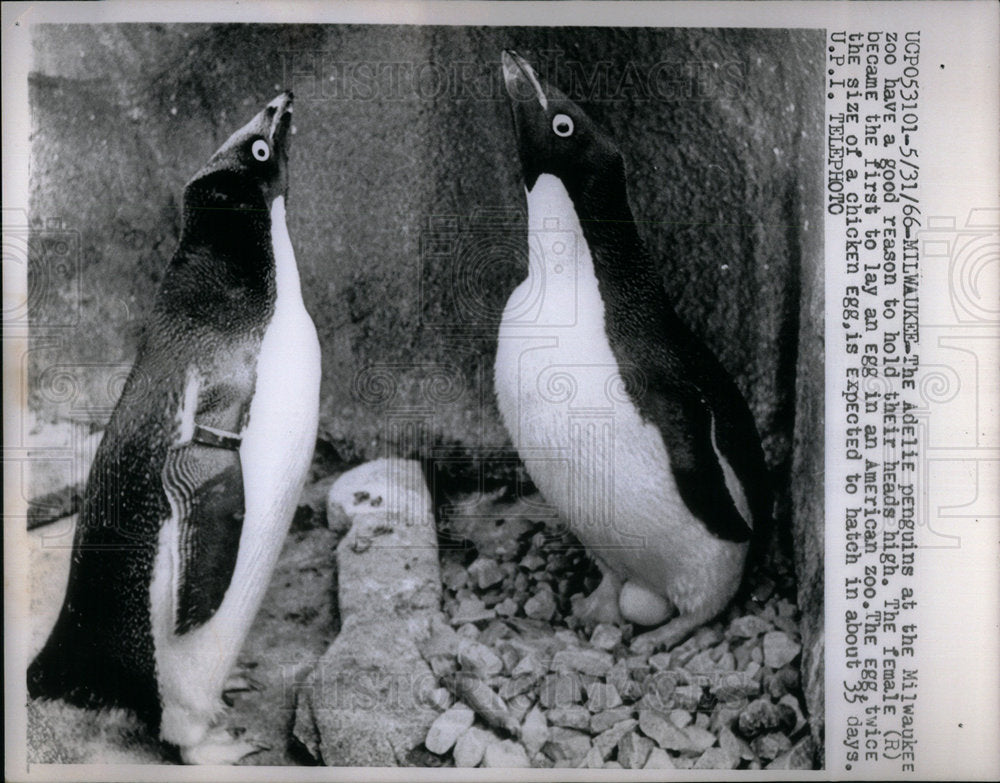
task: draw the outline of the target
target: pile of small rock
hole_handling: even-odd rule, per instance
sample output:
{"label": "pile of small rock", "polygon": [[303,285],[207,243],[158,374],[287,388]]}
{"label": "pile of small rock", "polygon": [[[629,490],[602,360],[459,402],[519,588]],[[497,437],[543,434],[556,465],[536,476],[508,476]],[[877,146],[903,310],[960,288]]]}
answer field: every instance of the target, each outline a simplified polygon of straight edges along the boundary
{"label": "pile of small rock", "polygon": [[463,767],[559,767],[661,769],[811,769],[814,751],[801,704],[796,607],[769,585],[670,651],[638,656],[628,651],[633,628],[600,624],[586,632],[572,613],[572,604],[597,584],[599,576],[580,546],[566,531],[516,516],[479,523],[452,532],[459,545],[440,549],[445,613],[451,624],[438,626],[420,650],[442,685],[432,696],[442,712],[429,729],[424,746],[443,763]]}

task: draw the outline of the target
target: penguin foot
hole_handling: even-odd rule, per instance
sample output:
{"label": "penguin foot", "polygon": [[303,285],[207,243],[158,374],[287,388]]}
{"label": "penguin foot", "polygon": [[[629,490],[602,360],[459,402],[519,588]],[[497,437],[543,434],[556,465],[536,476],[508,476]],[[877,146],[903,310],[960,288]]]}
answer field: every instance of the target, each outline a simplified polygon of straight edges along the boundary
{"label": "penguin foot", "polygon": [[648,655],[657,649],[669,650],[678,644],[707,620],[702,614],[682,614],[664,625],[652,631],[640,635],[634,638],[630,647],[632,653],[639,655]]}
{"label": "penguin foot", "polygon": [[223,727],[218,727],[209,731],[198,744],[180,748],[181,761],[186,764],[199,765],[213,764],[218,765],[232,765],[249,755],[271,749],[266,744],[250,739],[244,739],[235,735]]}
{"label": "penguin foot", "polygon": [[621,581],[606,568],[601,567],[603,577],[597,588],[589,595],[573,604],[573,613],[581,622],[585,628],[591,628],[601,623],[620,625],[622,618],[619,608],[619,593],[621,589]]}

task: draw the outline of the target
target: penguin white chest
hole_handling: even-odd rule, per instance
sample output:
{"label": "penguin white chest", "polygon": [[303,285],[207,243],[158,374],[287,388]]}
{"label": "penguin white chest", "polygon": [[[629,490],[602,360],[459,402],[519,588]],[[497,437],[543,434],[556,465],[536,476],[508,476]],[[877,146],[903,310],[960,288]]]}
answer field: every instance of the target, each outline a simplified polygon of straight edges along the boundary
{"label": "penguin white chest", "polygon": [[[242,466],[245,510],[235,567],[221,604],[208,622],[182,635],[175,634],[176,594],[181,558],[178,548],[178,521],[173,516],[162,527],[150,598],[158,683],[163,710],[161,733],[164,739],[184,747],[198,744],[219,709],[219,696],[266,590],[311,461],[317,429],[320,374],[320,353],[315,328],[303,305],[294,255],[285,224],[283,199],[278,198],[272,208],[272,238],[276,269],[277,298],[257,355],[255,388],[239,452]],[[182,429],[194,412],[198,386],[190,384],[181,413]]]}
{"label": "penguin white chest", "polygon": [[678,492],[662,437],[656,425],[643,419],[624,387],[623,376],[636,368],[622,367],[613,352],[605,328],[605,309],[591,257],[573,203],[559,178],[542,174],[528,196],[529,234],[529,277],[510,297],[501,322],[495,370],[495,381],[499,410],[512,440],[536,485],[589,550],[621,575],[639,580],[678,603],[702,589],[702,573],[692,573],[692,562],[709,565],[732,545],[714,538],[688,510]]}

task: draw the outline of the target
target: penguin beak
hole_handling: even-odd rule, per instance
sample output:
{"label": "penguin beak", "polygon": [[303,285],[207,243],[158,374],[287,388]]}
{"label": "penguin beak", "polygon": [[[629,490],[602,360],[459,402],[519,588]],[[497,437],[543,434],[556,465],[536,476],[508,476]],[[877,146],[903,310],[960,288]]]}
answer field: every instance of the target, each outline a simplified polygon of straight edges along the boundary
{"label": "penguin beak", "polygon": [[530,193],[541,172],[541,163],[545,141],[544,128],[547,122],[548,97],[532,67],[514,51],[502,51],[502,68],[505,85],[509,98],[525,187]]}
{"label": "penguin beak", "polygon": [[265,119],[270,115],[270,125],[267,136],[271,143],[272,148],[287,152],[286,143],[291,125],[293,97],[292,91],[285,91],[270,102],[260,116]]}
{"label": "penguin beak", "polygon": [[502,54],[502,67],[506,90],[512,101],[517,102],[536,100],[544,111],[548,109],[548,99],[535,73],[529,64],[513,50],[505,50]]}

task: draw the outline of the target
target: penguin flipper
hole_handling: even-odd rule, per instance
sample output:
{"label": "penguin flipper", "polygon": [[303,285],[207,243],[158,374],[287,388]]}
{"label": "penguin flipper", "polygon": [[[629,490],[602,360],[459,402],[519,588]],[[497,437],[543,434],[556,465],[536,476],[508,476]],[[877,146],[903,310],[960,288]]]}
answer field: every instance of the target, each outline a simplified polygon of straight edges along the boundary
{"label": "penguin flipper", "polygon": [[213,616],[221,604],[232,578],[237,559],[245,509],[242,469],[238,451],[190,442],[170,449],[164,469],[163,484],[177,519],[177,552],[175,633],[182,634],[201,626]]}
{"label": "penguin flipper", "polygon": [[695,394],[679,398],[675,395],[654,395],[653,405],[660,409],[655,417],[661,423],[659,428],[670,460],[672,472],[683,500],[692,513],[702,521],[713,535],[725,540],[743,542],[750,540],[753,530],[753,522],[745,493],[740,480],[719,448],[716,431],[716,418],[706,402]]}

